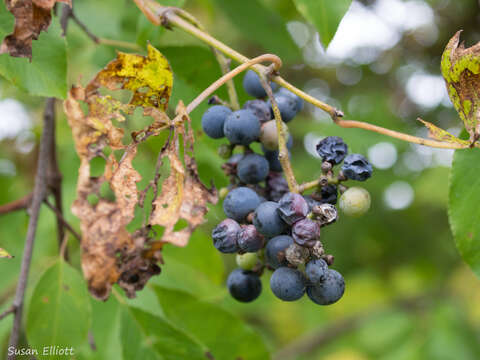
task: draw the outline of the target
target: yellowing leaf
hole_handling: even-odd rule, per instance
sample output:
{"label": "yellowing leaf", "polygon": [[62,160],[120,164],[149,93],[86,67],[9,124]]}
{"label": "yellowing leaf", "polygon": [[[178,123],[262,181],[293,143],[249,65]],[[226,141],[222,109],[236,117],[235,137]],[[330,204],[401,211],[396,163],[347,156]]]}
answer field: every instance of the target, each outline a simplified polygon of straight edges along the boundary
{"label": "yellowing leaf", "polygon": [[2,248],[0,248],[0,258],[12,258],[14,257],[7,252],[7,251]]}
{"label": "yellowing leaf", "polygon": [[442,74],[446,82],[447,89],[451,100],[460,117],[464,123],[466,129],[470,135],[470,142],[476,141],[479,135],[480,117],[479,109],[480,93],[480,42],[469,48],[465,48],[463,43],[459,44],[461,31],[458,31],[451,39],[447,45],[442,56],[441,65]]}
{"label": "yellowing leaf", "polygon": [[173,75],[169,64],[166,58],[156,49],[152,46],[148,44],[148,57],[144,56],[119,52],[116,60],[109,63],[105,69],[98,74],[96,78],[92,81],[91,86],[96,87],[103,86],[111,90],[126,89],[133,91],[133,97],[129,104],[136,106],[153,107],[166,111],[173,84]]}
{"label": "yellowing leaf", "polygon": [[[150,224],[165,226],[165,231],[161,241],[185,247],[194,229],[203,222],[207,210],[207,203],[216,203],[218,199],[216,189],[208,189],[200,182],[196,163],[193,157],[193,150],[194,138],[190,120],[181,101],[177,107],[177,115],[174,120],[175,128],[173,138],[165,149],[163,156],[168,158],[170,163],[170,174],[162,184],[160,193],[153,202],[152,212],[150,218]],[[179,159],[179,135],[183,135],[184,155],[185,167]],[[177,231],[173,229],[180,219],[186,220],[188,224],[186,228]]]}
{"label": "yellowing leaf", "polygon": [[429,136],[434,139],[439,141],[451,143],[455,143],[460,144],[466,147],[470,145],[469,141],[463,140],[456,137],[447,131],[438,127],[435,125],[431,123],[418,118],[419,121],[421,122],[428,128],[429,132]]}

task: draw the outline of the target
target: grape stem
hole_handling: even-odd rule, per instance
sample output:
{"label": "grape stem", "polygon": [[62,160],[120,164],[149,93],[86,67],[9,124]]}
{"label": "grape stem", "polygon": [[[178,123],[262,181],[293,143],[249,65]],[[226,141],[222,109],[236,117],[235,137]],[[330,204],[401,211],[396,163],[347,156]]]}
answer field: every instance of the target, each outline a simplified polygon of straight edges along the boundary
{"label": "grape stem", "polygon": [[[234,60],[241,63],[247,62],[249,58],[234,50],[191,23],[192,16],[183,10],[175,8],[163,6],[153,0],[134,0],[134,1],[147,18],[155,25],[172,26],[178,27]],[[345,128],[357,128],[371,131],[398,139],[403,141],[436,148],[453,149],[458,149],[469,148],[472,146],[461,144],[427,139],[410,135],[371,124],[359,121],[339,119],[344,116],[342,111],[313,97],[294,86],[278,75],[270,77],[272,81],[285,88],[315,106],[327,112],[338,126]],[[266,69],[263,65],[257,64],[251,68],[259,74],[265,73]],[[476,142],[474,147],[480,147]]]}
{"label": "grape stem", "polygon": [[238,66],[221,77],[209,86],[196,97],[186,108],[187,113],[190,113],[199,105],[206,99],[212,95],[218,88],[229,81],[242,72],[255,65],[264,62],[271,62],[275,69],[280,68],[282,63],[279,57],[275,55],[271,54],[265,54],[252,59],[247,61]]}

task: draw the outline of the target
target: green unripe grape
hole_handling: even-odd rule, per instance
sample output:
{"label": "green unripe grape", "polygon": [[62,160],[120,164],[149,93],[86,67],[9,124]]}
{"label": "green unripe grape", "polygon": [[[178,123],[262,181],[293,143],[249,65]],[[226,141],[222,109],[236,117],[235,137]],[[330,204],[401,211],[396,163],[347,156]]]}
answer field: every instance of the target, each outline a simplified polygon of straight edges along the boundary
{"label": "green unripe grape", "polygon": [[245,270],[252,270],[259,261],[258,257],[256,253],[247,253],[243,254],[237,254],[236,257],[236,262],[239,267]]}
{"label": "green unripe grape", "polygon": [[361,216],[366,213],[369,209],[371,204],[371,198],[369,193],[366,189],[359,187],[351,187],[344,192],[341,196],[339,202],[339,206],[342,211],[348,216],[357,217]]}
{"label": "green unripe grape", "polygon": [[219,156],[224,159],[229,159],[232,155],[232,147],[226,144],[223,144],[219,146],[218,151]]}
{"label": "green unripe grape", "polygon": [[[278,142],[278,138],[276,122],[275,120],[270,120],[262,125],[260,136],[260,141],[263,145],[265,149],[272,151],[278,150],[279,146]],[[286,138],[288,139],[289,135],[287,130],[287,134]],[[287,126],[284,124],[285,128]]]}
{"label": "green unripe grape", "polygon": [[224,187],[219,190],[219,195],[220,199],[224,199],[227,195],[229,193],[229,189],[225,187]]}

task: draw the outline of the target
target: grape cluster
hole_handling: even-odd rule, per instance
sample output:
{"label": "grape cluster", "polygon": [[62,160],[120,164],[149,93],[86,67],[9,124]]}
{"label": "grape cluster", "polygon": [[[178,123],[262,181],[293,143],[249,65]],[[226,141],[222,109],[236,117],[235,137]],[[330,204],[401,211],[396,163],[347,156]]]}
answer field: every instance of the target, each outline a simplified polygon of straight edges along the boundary
{"label": "grape cluster", "polygon": [[[333,264],[334,256],[325,253],[323,244],[320,240],[321,228],[336,222],[338,215],[336,207],[337,201],[345,214],[355,216],[365,213],[371,204],[367,190],[357,187],[347,188],[341,183],[349,179],[363,181],[372,175],[372,167],[361,154],[348,154],[348,147],[340,137],[327,137],[318,143],[317,150],[322,160],[322,172],[317,189],[305,196],[289,191],[278,157],[278,143],[277,128],[269,101],[264,101],[266,94],[256,74],[248,70],[243,81],[245,92],[257,98],[246,102],[241,110],[234,111],[223,105],[215,105],[209,108],[202,117],[202,127],[207,135],[216,139],[226,137],[230,144],[219,146],[219,154],[228,160],[221,167],[230,179],[230,186],[219,192],[224,195],[223,208],[226,218],[213,229],[212,236],[214,247],[222,253],[235,253],[238,268],[231,272],[227,280],[227,286],[232,297],[241,302],[254,301],[262,291],[261,275],[267,270],[273,271],[270,281],[270,287],[274,295],[283,301],[296,301],[306,294],[315,304],[326,305],[333,304],[341,298],[345,289],[345,283],[341,274],[329,267]],[[303,107],[303,100],[282,87],[274,95],[284,122],[290,122]],[[256,141],[260,141],[263,154],[255,153],[249,146]],[[336,176],[332,169],[343,162],[341,169]],[[286,147],[291,148],[293,139],[289,137]],[[242,152],[232,153],[240,148]]]}

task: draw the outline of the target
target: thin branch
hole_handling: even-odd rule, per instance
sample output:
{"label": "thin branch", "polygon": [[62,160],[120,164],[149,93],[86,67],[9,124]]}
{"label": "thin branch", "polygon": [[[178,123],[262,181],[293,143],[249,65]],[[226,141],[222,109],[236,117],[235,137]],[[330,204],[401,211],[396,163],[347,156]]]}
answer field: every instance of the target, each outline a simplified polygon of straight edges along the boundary
{"label": "thin branch", "polygon": [[[55,200],[55,206],[61,216],[63,214],[62,193],[62,175],[59,168],[57,157],[55,132],[55,125],[52,130],[53,133],[49,145],[49,157],[47,175],[48,188],[53,195]],[[64,225],[59,216],[57,216],[57,235],[59,247],[60,248],[65,235]],[[55,121],[55,101],[53,101],[52,109],[52,113]]]}
{"label": "thin branch", "polygon": [[6,204],[0,205],[0,215],[23,209],[27,209],[29,205],[31,202],[33,194],[31,193],[30,193],[19,199]]}
{"label": "thin branch", "polygon": [[138,51],[142,51],[143,49],[140,45],[124,41],[111,39],[103,38],[98,37],[90,31],[86,25],[78,18],[72,8],[71,9],[68,5],[64,5],[60,22],[63,30],[63,37],[66,34],[68,25],[68,20],[72,19],[87,36],[89,38],[96,44],[118,47]]}
{"label": "thin branch", "polygon": [[[381,127],[371,124],[363,122],[351,120],[345,120],[337,119],[336,124],[344,128],[357,128],[375,132],[395,138],[408,142],[427,146],[436,148],[451,149],[462,149],[469,148],[469,145],[464,145],[457,143],[452,143],[444,142],[417,137]],[[475,147],[480,147],[480,144],[475,143]]]}
{"label": "thin branch", "polygon": [[242,72],[258,63],[265,62],[272,62],[275,66],[276,69],[281,67],[281,61],[276,55],[268,54],[264,54],[246,62],[240,65],[223,76],[213,83],[208,87],[193,100],[186,108],[187,113],[191,112],[202,102],[206,99],[221,86],[229,80],[233,78]]}
{"label": "thin branch", "polygon": [[63,36],[65,36],[67,32],[68,23],[71,18],[80,28],[93,42],[98,44],[99,42],[99,38],[91,32],[88,28],[76,15],[73,10],[73,8],[71,8],[67,5],[64,5],[62,11],[62,15],[60,21],[62,28],[63,32]]}
{"label": "thin branch", "polygon": [[[227,91],[230,101],[230,105],[234,111],[240,109],[240,106],[237,93],[235,87],[233,79],[226,82]],[[220,65],[221,70],[224,75],[230,71],[230,60],[228,59],[221,53],[216,49],[212,48],[213,51]]]}
{"label": "thin branch", "polygon": [[[50,145],[54,133],[53,129],[55,125],[54,112],[54,98],[47,98],[44,116],[44,126],[39,149],[38,162],[32,201],[29,211],[30,216],[23,255],[20,273],[13,305],[15,309],[13,326],[9,342],[9,346],[16,348],[19,340],[22,321],[23,306],[25,293],[31,261],[38,221],[41,205],[47,194],[47,174],[50,156],[49,155]],[[15,355],[8,355],[9,360],[15,359]]]}
{"label": "thin branch", "polygon": [[98,38],[98,44],[110,46],[123,48],[132,50],[137,51],[143,51],[144,49],[139,45],[138,44],[124,41],[111,39],[103,38]]}
{"label": "thin branch", "polygon": [[[64,227],[79,241],[81,241],[81,236],[68,222],[63,216],[63,215],[59,210],[58,208],[57,208],[48,201],[48,199],[45,199],[44,202],[55,214],[57,218],[57,220],[61,222]],[[63,238],[61,243],[62,244],[63,242]]]}
{"label": "thin branch", "polygon": [[16,283],[11,283],[0,295],[0,306],[3,306],[9,299],[15,295],[16,287]]}
{"label": "thin branch", "polygon": [[13,305],[11,306],[6,310],[2,313],[0,315],[0,320],[1,320],[9,315],[14,313],[15,312],[15,308]]}
{"label": "thin branch", "polygon": [[265,90],[270,101],[274,116],[276,124],[277,130],[277,136],[279,149],[278,158],[285,176],[290,192],[298,193],[298,184],[295,178],[290,160],[289,155],[288,149],[286,144],[287,132],[286,127],[283,122],[279,108],[271,87],[264,73],[260,77],[261,83]]}

